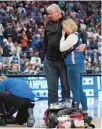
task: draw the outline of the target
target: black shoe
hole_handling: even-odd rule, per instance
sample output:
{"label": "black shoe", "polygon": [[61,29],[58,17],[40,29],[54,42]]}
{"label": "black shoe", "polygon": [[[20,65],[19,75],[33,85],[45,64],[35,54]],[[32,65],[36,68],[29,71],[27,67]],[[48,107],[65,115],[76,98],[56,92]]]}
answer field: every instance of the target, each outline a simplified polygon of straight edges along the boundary
{"label": "black shoe", "polygon": [[6,126],[6,124],[3,114],[0,114],[0,126]]}
{"label": "black shoe", "polygon": [[6,126],[6,124],[5,120],[0,118],[0,126]]}
{"label": "black shoe", "polygon": [[17,123],[16,119],[6,119],[5,122],[6,120],[6,124],[16,124]]}
{"label": "black shoe", "polygon": [[83,115],[85,124],[86,123],[88,123],[88,125],[90,125],[92,120],[92,117],[88,115],[88,113],[84,114]]}

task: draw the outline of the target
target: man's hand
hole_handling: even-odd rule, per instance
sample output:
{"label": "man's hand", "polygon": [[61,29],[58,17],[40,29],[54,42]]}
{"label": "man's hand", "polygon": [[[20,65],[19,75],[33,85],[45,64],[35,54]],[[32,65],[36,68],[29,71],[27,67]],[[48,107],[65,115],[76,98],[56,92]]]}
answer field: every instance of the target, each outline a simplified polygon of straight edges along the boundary
{"label": "man's hand", "polygon": [[86,44],[82,44],[76,48],[78,50],[76,51],[83,52],[85,50],[86,46]]}

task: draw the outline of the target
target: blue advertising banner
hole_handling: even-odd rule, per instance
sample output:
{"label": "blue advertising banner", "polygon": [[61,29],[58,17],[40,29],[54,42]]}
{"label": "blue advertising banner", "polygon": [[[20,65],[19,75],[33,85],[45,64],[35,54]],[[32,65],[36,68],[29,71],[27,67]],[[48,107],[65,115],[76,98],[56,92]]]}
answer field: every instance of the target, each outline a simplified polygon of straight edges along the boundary
{"label": "blue advertising banner", "polygon": [[[32,90],[33,92],[36,96],[37,97],[40,99],[44,99],[48,97],[47,83],[46,76],[46,75],[39,76],[29,75],[22,75],[24,76],[20,75],[16,75],[14,76],[15,75],[9,77],[18,77],[24,79]],[[98,91],[101,91],[102,89],[101,83],[102,77],[102,76],[98,75],[90,75],[84,74],[82,80],[82,84],[84,91],[85,92],[87,97],[98,97]],[[59,92],[59,97],[61,97],[61,92],[60,79],[59,81],[59,87],[58,94]]]}

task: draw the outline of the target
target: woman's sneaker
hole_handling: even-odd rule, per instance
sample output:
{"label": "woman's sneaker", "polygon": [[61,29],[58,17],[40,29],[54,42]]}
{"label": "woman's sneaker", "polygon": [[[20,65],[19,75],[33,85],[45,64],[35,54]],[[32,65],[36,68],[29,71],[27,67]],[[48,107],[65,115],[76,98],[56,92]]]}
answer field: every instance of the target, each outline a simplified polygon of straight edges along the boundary
{"label": "woman's sneaker", "polygon": [[33,108],[28,108],[28,113],[29,115],[27,123],[27,127],[33,127],[33,126],[35,122],[33,111]]}

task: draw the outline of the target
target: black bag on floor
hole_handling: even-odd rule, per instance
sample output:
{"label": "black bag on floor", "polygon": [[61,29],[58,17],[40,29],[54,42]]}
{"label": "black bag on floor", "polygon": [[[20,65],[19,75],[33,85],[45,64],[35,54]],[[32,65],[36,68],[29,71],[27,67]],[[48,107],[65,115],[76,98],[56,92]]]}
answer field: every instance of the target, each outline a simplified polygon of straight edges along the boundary
{"label": "black bag on floor", "polygon": [[71,107],[66,107],[54,106],[54,108],[50,108],[50,107],[45,111],[44,116],[44,120],[47,127],[48,125],[48,128],[56,128],[54,127],[61,128],[87,128],[89,127],[94,128],[96,127],[92,124],[91,123],[92,119],[89,115],[88,117],[88,114],[81,114],[83,113],[79,110]]}

